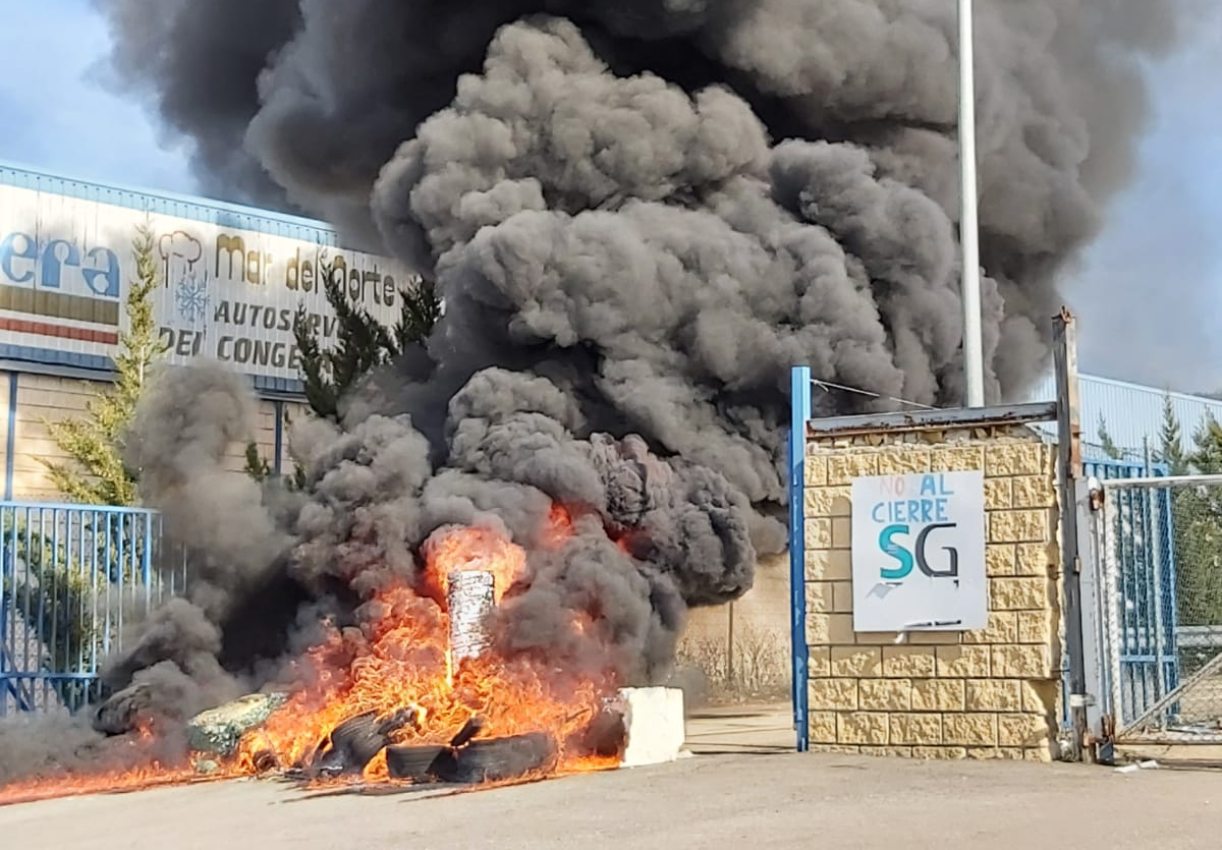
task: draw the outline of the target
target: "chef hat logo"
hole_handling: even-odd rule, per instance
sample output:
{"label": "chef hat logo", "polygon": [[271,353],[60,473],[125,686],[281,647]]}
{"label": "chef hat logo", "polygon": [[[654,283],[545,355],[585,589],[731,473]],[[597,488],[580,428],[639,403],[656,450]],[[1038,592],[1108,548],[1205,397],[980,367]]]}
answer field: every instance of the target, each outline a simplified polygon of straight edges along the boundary
{"label": "chef hat logo", "polygon": [[189,267],[194,265],[202,256],[202,244],[188,233],[180,230],[163,234],[158,241],[158,249],[160,255],[167,265],[174,259],[182,261]]}

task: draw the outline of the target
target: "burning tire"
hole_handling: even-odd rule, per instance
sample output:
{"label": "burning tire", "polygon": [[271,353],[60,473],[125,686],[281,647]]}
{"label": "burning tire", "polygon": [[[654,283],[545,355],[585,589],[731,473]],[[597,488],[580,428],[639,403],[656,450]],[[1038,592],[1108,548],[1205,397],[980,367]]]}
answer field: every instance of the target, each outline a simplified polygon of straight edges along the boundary
{"label": "burning tire", "polygon": [[549,769],[555,765],[558,753],[554,738],[546,733],[532,733],[524,735],[473,741],[465,747],[443,751],[430,767],[430,773],[443,782],[470,784],[505,781],[536,771]]}
{"label": "burning tire", "polygon": [[550,734],[540,732],[516,736],[474,741],[458,747],[427,746],[393,746],[386,749],[387,763],[391,777],[416,782],[438,782],[461,784],[479,784],[516,779],[533,772],[551,770],[557,764],[558,752],[555,740]]}
{"label": "burning tire", "polygon": [[390,778],[418,783],[434,781],[435,777],[429,771],[434,762],[447,748],[439,745],[391,746],[386,749],[386,760]]}
{"label": "burning tire", "polygon": [[380,718],[375,712],[368,712],[348,719],[335,728],[319,746],[308,768],[311,774],[331,776],[346,774],[359,774],[372,759],[387,745],[392,734],[415,720],[417,712],[411,708],[405,708]]}

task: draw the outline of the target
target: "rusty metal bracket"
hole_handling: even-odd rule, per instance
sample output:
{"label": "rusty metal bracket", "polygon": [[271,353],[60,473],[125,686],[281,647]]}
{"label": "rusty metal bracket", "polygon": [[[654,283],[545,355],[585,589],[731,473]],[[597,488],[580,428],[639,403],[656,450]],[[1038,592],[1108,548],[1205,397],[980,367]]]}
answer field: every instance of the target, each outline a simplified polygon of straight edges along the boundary
{"label": "rusty metal bracket", "polygon": [[843,437],[869,434],[919,431],[946,428],[964,429],[1053,422],[1058,418],[1057,402],[1035,402],[1022,404],[1002,405],[984,408],[967,408],[916,410],[812,419],[807,424],[807,433],[812,438]]}

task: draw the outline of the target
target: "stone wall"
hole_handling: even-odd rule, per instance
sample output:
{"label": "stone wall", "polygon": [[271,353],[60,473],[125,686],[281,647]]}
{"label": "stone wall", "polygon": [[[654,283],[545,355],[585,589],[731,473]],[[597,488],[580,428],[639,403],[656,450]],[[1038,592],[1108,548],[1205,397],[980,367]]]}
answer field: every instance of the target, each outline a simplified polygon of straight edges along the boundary
{"label": "stone wall", "polygon": [[[810,738],[812,749],[933,758],[1001,758],[1047,760],[1054,756],[1060,696],[1059,586],[1055,446],[1046,445],[1028,428],[1000,428],[947,432],[923,432],[807,442],[805,518],[808,641],[810,650]],[[894,633],[854,633],[852,615],[850,485],[855,477],[980,469],[985,474],[989,627],[975,632],[910,633],[901,644]]]}
{"label": "stone wall", "polygon": [[791,680],[791,663],[788,552],[759,558],[752,589],[734,603],[691,610],[678,650],[679,668],[696,668],[701,678],[696,692],[689,693],[689,699],[698,702],[704,697],[713,702],[742,702],[775,701],[788,698]]}

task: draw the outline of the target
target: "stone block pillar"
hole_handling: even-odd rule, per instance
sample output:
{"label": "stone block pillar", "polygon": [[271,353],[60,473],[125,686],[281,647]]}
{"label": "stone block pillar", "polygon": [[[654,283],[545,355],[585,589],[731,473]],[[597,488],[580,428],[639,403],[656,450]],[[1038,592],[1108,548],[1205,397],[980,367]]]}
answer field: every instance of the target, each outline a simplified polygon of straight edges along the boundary
{"label": "stone block pillar", "polygon": [[[932,758],[996,758],[1048,760],[1054,756],[1060,709],[1060,604],[1055,449],[1028,428],[1004,426],[954,431],[925,431],[810,440],[805,463],[805,524],[811,749]],[[911,632],[899,643],[894,633],[854,633],[852,611],[850,485],[857,476],[983,470],[985,485],[989,616],[986,630],[970,632]]]}

